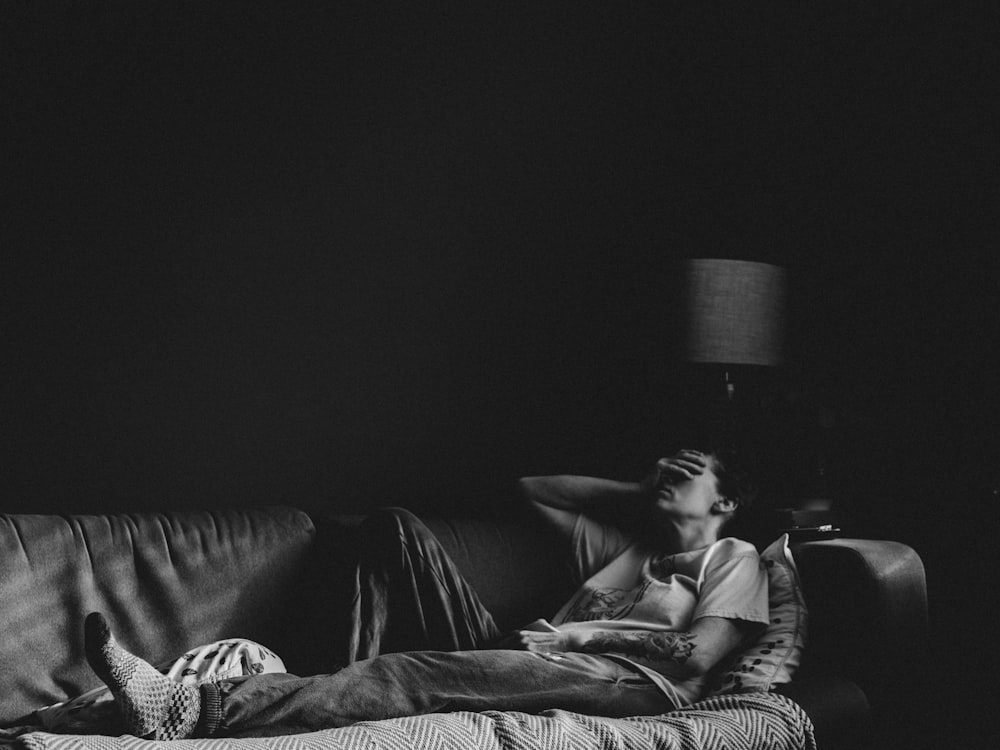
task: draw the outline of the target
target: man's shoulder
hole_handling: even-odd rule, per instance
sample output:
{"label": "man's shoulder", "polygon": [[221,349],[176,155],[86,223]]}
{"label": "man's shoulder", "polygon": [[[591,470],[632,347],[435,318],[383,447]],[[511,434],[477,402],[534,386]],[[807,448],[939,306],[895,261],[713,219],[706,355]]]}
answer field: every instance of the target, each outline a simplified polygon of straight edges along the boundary
{"label": "man's shoulder", "polygon": [[733,557],[745,555],[757,557],[758,553],[757,549],[752,543],[733,537],[725,537],[714,543],[711,547],[713,555],[721,555],[727,557]]}

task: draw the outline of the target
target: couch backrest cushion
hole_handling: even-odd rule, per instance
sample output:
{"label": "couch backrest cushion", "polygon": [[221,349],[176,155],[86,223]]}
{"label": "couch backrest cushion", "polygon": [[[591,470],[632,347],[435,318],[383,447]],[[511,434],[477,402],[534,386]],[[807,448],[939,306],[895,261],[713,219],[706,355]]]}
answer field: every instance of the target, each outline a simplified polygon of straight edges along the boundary
{"label": "couch backrest cushion", "polygon": [[0,515],[0,685],[4,686],[0,723],[9,723],[42,706],[71,697],[100,683],[85,663],[81,625],[86,612],[104,611],[122,644],[154,662],[169,660],[193,646],[228,637],[245,637],[279,649],[286,599],[305,562],[315,529],[306,514],[287,508],[84,516]]}
{"label": "couch backrest cushion", "polygon": [[559,540],[551,530],[546,528],[536,519],[513,518],[509,520],[485,519],[450,519],[430,518],[425,521],[503,630],[513,629],[539,618],[551,618],[575,591],[568,544]]}

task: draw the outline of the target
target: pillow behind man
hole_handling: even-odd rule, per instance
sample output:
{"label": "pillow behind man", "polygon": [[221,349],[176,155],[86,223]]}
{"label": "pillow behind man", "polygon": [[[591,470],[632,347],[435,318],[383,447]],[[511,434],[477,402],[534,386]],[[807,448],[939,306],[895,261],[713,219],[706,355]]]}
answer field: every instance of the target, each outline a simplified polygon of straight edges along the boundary
{"label": "pillow behind man", "polygon": [[789,538],[787,532],[769,545],[759,556],[768,576],[769,592],[769,621],[768,626],[714,670],[706,697],[737,692],[767,691],[776,685],[790,682],[801,661],[807,634],[807,610],[796,565],[789,546]]}

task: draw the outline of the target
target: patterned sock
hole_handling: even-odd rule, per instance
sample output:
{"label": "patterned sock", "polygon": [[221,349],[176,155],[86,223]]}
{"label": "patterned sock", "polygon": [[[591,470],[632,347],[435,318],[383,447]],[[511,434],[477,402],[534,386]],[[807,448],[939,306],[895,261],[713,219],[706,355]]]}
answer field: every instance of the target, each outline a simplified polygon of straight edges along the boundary
{"label": "patterned sock", "polygon": [[201,694],[197,686],[179,684],[162,674],[150,664],[121,648],[113,636],[103,615],[95,612],[88,615],[85,622],[85,651],[90,666],[109,688],[117,701],[128,730],[138,737],[159,740],[185,739],[193,735],[201,709]]}

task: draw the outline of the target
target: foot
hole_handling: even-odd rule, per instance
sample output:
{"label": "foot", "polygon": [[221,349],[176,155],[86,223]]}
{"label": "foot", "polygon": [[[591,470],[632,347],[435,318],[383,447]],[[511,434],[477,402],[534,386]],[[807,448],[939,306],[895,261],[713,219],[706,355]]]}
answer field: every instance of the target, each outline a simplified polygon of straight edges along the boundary
{"label": "foot", "polygon": [[90,666],[115,696],[128,730],[138,737],[160,740],[184,739],[192,736],[201,710],[201,700],[199,687],[179,684],[162,674],[147,662],[121,648],[113,636],[103,615],[94,612],[87,616],[85,623],[85,651]]}

